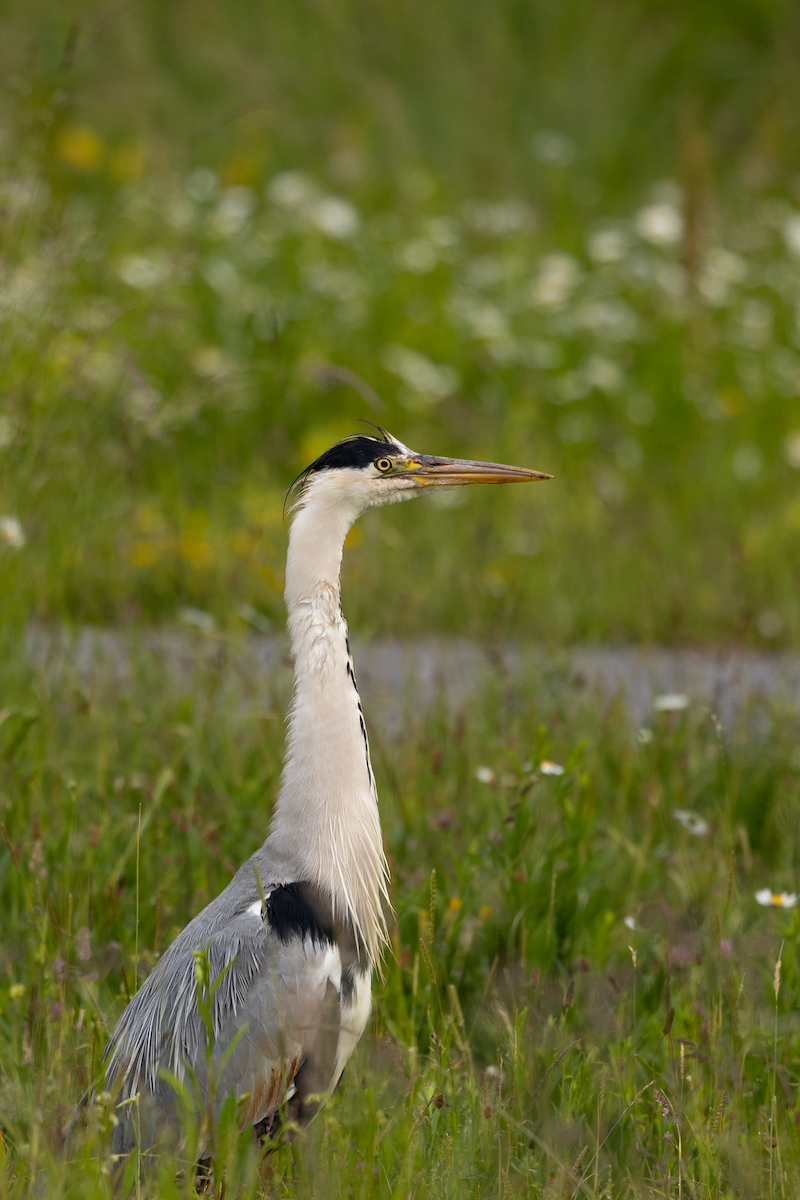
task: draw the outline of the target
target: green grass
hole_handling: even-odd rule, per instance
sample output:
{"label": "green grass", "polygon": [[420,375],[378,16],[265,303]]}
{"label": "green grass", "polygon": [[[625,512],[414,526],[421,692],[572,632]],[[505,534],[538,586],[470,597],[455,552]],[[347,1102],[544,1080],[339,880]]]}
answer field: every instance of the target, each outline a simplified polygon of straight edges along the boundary
{"label": "green grass", "polygon": [[[707,711],[654,715],[646,734],[631,732],[621,707],[575,690],[567,674],[551,670],[512,683],[496,681],[462,713],[406,711],[403,732],[393,740],[374,732],[373,746],[398,924],[370,1026],[339,1091],[310,1129],[259,1167],[249,1134],[221,1136],[218,1153],[236,1195],[678,1196],[679,1134],[685,1196],[792,1196],[798,1186],[797,912],[759,908],[754,891],[798,886],[797,756],[794,717],[778,709],[749,713],[736,728],[722,729]],[[134,984],[186,920],[216,893],[264,835],[277,779],[289,674],[279,673],[271,693],[255,678],[239,643],[199,641],[194,665],[179,678],[132,639],[127,683],[99,664],[88,677],[68,669],[31,671],[7,646],[0,731],[0,791],[5,844],[0,855],[3,932],[0,995],[0,1123],[6,1148],[0,1195],[108,1196],[107,1109],[92,1110],[88,1129],[64,1145],[60,1133]],[[168,1155],[142,1195],[189,1195]],[[675,809],[697,812],[707,824],[694,834],[675,820]],[[782,945],[782,972],[776,1008],[772,974]],[[537,770],[545,758],[565,766],[561,777]],[[142,820],[137,927],[136,832]],[[494,784],[476,778],[478,767],[492,768]]]}

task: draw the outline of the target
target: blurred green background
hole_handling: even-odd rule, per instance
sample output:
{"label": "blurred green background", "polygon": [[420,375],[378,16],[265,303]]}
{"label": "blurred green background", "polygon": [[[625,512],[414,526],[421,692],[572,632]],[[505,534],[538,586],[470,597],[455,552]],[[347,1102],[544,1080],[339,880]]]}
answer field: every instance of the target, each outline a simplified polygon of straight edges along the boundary
{"label": "blurred green background", "polygon": [[354,533],[346,567],[346,610],[360,632],[454,631],[565,643],[578,639],[798,645],[797,552],[800,547],[800,75],[800,9],[780,0],[674,3],[519,0],[390,4],[379,0],[74,3],[6,3],[0,47],[0,565],[4,622],[149,623],[188,618],[217,628],[282,626],[283,490],[313,455],[368,416],[419,450],[518,461],[556,474],[547,488],[454,493],[443,511],[430,502],[371,514]]}

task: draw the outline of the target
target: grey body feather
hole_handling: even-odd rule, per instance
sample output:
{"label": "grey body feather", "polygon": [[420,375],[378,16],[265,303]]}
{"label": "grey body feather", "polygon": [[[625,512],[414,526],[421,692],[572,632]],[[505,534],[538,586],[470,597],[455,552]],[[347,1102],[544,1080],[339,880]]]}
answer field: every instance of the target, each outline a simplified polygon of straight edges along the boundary
{"label": "grey body feather", "polygon": [[160,1072],[167,1070],[183,1081],[197,1079],[199,1108],[204,1109],[208,1098],[206,1031],[198,1011],[195,950],[207,949],[211,983],[226,971],[213,997],[214,1064],[222,1063],[235,1037],[240,1034],[222,1069],[215,1087],[216,1109],[231,1091],[243,1099],[242,1122],[255,1125],[268,1121],[288,1098],[295,1096],[300,1116],[313,1096],[333,1089],[367,1018],[371,966],[359,955],[353,932],[344,924],[334,924],[330,903],[317,893],[317,906],[326,910],[333,938],[291,932],[282,937],[269,922],[269,904],[275,890],[298,879],[291,862],[278,860],[268,842],[239,870],[225,890],[189,923],[168,949],[122,1015],[109,1044],[105,1085],[125,1100],[138,1095],[138,1102],[120,1106],[113,1139],[115,1153],[151,1149],[170,1126],[177,1132],[179,1120],[175,1090]]}

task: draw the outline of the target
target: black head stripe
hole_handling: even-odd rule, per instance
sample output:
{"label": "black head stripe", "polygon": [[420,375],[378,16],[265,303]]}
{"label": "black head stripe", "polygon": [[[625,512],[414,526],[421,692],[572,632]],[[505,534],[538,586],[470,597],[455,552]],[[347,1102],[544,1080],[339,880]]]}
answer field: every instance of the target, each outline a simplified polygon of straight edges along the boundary
{"label": "black head stripe", "polygon": [[363,469],[381,457],[392,457],[401,454],[400,447],[389,441],[362,435],[355,435],[341,441],[326,451],[306,469],[309,474],[328,469],[346,468]]}
{"label": "black head stripe", "polygon": [[382,438],[362,435],[353,435],[342,440],[321,455],[298,475],[286,493],[286,502],[297,488],[301,488],[312,475],[325,470],[346,468],[363,469],[383,457],[394,457],[403,454],[402,448],[390,440],[391,436],[386,431],[381,429]]}

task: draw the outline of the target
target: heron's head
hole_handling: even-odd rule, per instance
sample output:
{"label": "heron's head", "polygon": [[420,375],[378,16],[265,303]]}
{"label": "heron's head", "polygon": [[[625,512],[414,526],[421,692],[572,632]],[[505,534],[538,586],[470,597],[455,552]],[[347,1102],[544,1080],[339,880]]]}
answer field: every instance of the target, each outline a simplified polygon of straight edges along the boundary
{"label": "heron's head", "polygon": [[480,483],[494,484],[548,480],[553,476],[541,471],[489,462],[434,456],[415,452],[381,428],[377,436],[355,435],[343,439],[321,455],[300,474],[290,490],[300,489],[299,505],[304,506],[313,497],[331,505],[340,504],[351,508],[353,518],[370,508],[411,498],[433,488],[454,487]]}

